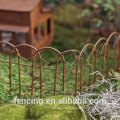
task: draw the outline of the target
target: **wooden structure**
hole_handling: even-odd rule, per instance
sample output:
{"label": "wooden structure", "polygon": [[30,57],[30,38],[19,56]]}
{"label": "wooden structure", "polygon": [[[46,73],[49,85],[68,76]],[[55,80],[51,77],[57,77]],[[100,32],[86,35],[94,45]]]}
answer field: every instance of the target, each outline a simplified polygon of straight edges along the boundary
{"label": "wooden structure", "polygon": [[[41,47],[46,46],[47,46],[52,42],[53,38],[53,15],[51,11],[46,10],[43,6],[42,0],[0,0],[0,41],[2,41],[2,32],[8,32],[12,33],[12,41],[11,39],[12,44],[16,45],[22,43],[22,41],[18,41],[17,38],[17,33],[21,33],[25,34],[25,39],[24,43],[30,44],[31,45],[38,49]],[[28,57],[33,54],[33,50],[29,48],[22,48],[21,50],[21,54],[24,54],[24,56]],[[0,49],[4,51],[4,50],[3,46],[0,46]]]}

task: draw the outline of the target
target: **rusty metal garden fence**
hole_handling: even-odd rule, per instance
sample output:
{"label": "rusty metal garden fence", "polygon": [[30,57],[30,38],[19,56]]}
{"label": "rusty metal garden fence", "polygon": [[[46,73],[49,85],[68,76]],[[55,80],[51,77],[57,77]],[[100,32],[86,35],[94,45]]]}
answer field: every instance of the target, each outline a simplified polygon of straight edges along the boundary
{"label": "rusty metal garden fence", "polygon": [[[101,61],[102,65],[101,63],[100,69],[102,74],[106,76],[107,79],[109,76],[110,66],[109,62],[110,58],[110,56],[115,56],[112,58],[112,62],[114,65],[114,71],[120,71],[120,34],[116,32],[113,32],[109,37],[108,39],[104,38],[99,39],[96,43],[95,45],[89,43],[89,44],[85,45],[81,51],[75,50],[69,50],[62,52],[61,52],[54,48],[49,47],[45,47],[41,48],[38,50],[32,46],[31,46],[27,44],[21,44],[17,46],[15,46],[9,43],[5,42],[0,42],[0,45],[5,45],[10,46],[11,50],[8,56],[10,56],[9,57],[8,61],[4,59],[3,60],[1,55],[0,58],[0,64],[4,64],[3,65],[7,64],[9,69],[8,72],[8,80],[7,82],[2,79],[0,79],[0,83],[7,84],[10,86],[6,89],[9,89],[9,93],[11,96],[13,91],[12,87],[14,86],[18,86],[19,91],[19,96],[21,96],[22,87],[30,88],[29,92],[31,93],[31,97],[34,97],[35,91],[40,91],[39,96],[42,98],[45,94],[42,93],[45,91],[49,91],[55,95],[59,93],[62,94],[73,94],[76,96],[78,92],[82,92],[85,86],[90,86],[91,84],[95,85],[97,80],[97,76],[95,73],[93,77],[89,74],[96,71],[98,71],[98,61]],[[44,59],[41,55],[45,50],[52,51],[54,51],[57,56],[52,60],[56,61],[54,63],[55,68],[51,68],[49,64],[47,67],[43,65]],[[45,80],[43,75],[45,71],[43,70],[50,70],[50,73],[53,73],[54,77],[52,85],[54,89],[51,89],[43,88],[43,85],[44,81],[48,81],[49,83],[49,79]],[[21,47],[29,47],[35,51],[33,55],[32,55],[30,59],[26,59],[20,54],[19,49]],[[74,61],[75,67],[71,69],[67,69],[66,67],[67,61],[66,63],[65,55],[70,53],[76,53]],[[26,74],[25,73],[26,71],[23,73],[21,69],[23,67],[27,67],[32,72],[29,75],[31,79],[30,81],[30,85],[26,85],[22,79],[22,74]],[[66,82],[70,79],[66,80],[66,77],[67,73],[73,74],[71,73],[73,72],[75,76],[72,78],[72,82],[71,86],[74,86],[73,90],[69,90],[69,92],[66,92]],[[61,72],[60,77],[62,77],[61,82],[61,87],[59,91],[58,90],[58,85],[57,87],[58,79],[58,72]],[[86,60],[83,56],[85,50],[90,47],[91,47],[90,53]],[[88,83],[84,84],[85,79],[84,78],[84,73],[85,73],[84,69],[86,66],[88,71],[87,77],[88,76],[87,82]],[[116,40],[114,41],[114,47],[115,48],[111,47],[112,45],[110,45],[109,42],[115,36]],[[35,78],[36,70],[37,68],[39,75],[39,77]],[[16,53],[17,58],[15,62],[11,59],[13,58]],[[98,46],[99,46],[102,45],[102,47],[101,51],[98,51]],[[18,71],[18,75],[13,75],[14,71]],[[39,80],[37,88],[35,85],[36,80],[36,78],[38,82]],[[16,79],[18,80],[18,83],[13,82],[15,78]],[[60,69],[59,67],[59,63],[61,62],[62,67]],[[27,61],[31,60],[31,62],[28,66]],[[12,70],[15,64],[16,65],[16,69]],[[2,69],[1,67],[0,73],[2,76]],[[23,65],[22,60],[26,61]],[[47,59],[51,59],[50,57]],[[70,65],[74,63],[72,62]],[[7,74],[7,70],[6,68],[6,72]],[[46,86],[45,83],[44,86]],[[36,60],[37,57],[37,62]],[[38,64],[35,63],[40,63]]]}

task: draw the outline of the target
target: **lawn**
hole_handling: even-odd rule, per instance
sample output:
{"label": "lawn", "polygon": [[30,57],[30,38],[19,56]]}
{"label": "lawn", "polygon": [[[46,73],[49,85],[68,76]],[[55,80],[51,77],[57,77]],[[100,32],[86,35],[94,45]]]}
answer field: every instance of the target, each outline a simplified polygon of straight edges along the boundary
{"label": "lawn", "polygon": [[[54,51],[46,50],[41,53],[41,55],[43,59],[43,66],[45,69],[43,69],[42,73],[43,85],[43,93],[44,97],[52,94],[54,93],[45,89],[54,89],[54,85],[55,73],[56,64],[58,53],[57,55]],[[91,43],[96,44],[94,43],[98,40],[94,38],[94,37],[90,39],[84,35],[84,37],[77,37],[73,39],[73,37],[71,37],[71,30],[67,27],[66,30],[67,34],[66,34],[65,38],[62,38],[62,28],[63,27],[59,26],[61,29],[61,33],[59,33],[59,38],[55,33],[55,37],[53,42],[50,47],[53,47],[57,49],[62,52],[69,49],[77,49],[80,51],[87,43]],[[65,91],[66,93],[75,91],[75,80],[76,72],[72,71],[76,69],[76,65],[77,61],[76,60],[77,54],[72,52],[72,53],[67,54],[64,56],[66,62],[65,66],[66,70],[73,70],[71,71],[66,72],[65,77]],[[4,103],[9,102],[13,99],[13,97],[17,96],[19,92],[19,87],[15,85],[12,85],[12,96],[9,96],[9,86],[8,84],[0,83],[0,103]],[[32,81],[32,71],[31,67],[21,66],[21,84],[23,85],[30,86]],[[9,82],[9,64],[7,63],[0,62],[0,81]],[[18,65],[14,64],[12,64],[12,84],[19,84],[19,82]],[[34,75],[34,87],[39,88],[40,86],[40,70],[39,68],[35,68]],[[57,82],[57,91],[62,91],[62,83],[63,73],[62,71],[58,71]],[[89,65],[88,65],[83,68],[83,82],[84,86],[87,82],[88,84],[89,70]],[[31,96],[31,88],[22,86],[22,97],[27,98]],[[111,55],[110,58],[109,70],[111,71],[113,68],[114,64],[113,60],[115,56],[116,55]],[[4,60],[8,62],[9,60],[9,56],[5,55],[7,54],[0,53],[1,57],[0,58],[1,61]],[[102,65],[102,61],[100,58],[97,62],[97,70],[101,72]],[[40,89],[34,89],[34,97],[36,98],[40,97]],[[86,60],[90,52],[91,48],[89,48],[85,50],[83,56]],[[21,64],[25,64],[32,65],[32,61],[30,60],[28,61],[21,59]],[[12,57],[12,62],[18,63],[17,57],[13,56]],[[38,57],[35,60],[35,66],[40,66]],[[63,69],[63,65],[61,60],[60,60],[58,69]],[[80,70],[79,68],[78,85],[78,89],[80,86]],[[98,48],[98,51],[102,51],[101,50],[103,43],[101,43]],[[110,48],[110,51],[115,52],[113,48]],[[91,62],[89,61],[91,60],[86,61],[88,62],[84,61],[84,64]],[[94,72],[94,65],[93,63],[92,72]],[[55,23],[54,29],[56,32],[56,25]],[[94,80],[92,76],[92,85]],[[100,56],[102,55],[98,55],[98,57]],[[80,63],[79,66],[80,68]],[[48,69],[45,68],[50,68]]]}

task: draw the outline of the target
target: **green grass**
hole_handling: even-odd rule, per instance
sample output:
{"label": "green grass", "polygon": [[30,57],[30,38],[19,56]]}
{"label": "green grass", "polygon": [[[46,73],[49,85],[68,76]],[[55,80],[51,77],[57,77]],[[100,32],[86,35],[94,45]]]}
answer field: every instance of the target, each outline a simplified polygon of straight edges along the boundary
{"label": "green grass", "polygon": [[[85,45],[88,43],[93,43],[93,44],[98,40],[94,38],[88,39],[87,34],[84,33],[84,36],[78,37],[79,33],[80,32],[76,31],[77,34],[75,39],[73,39],[70,28],[65,28],[66,32],[65,37],[63,37],[63,29],[61,25],[60,27],[59,25],[60,29],[59,38],[55,33],[55,37],[53,42],[51,46],[57,49],[62,52],[69,49],[77,49],[80,51],[83,47]],[[19,91],[19,87],[15,85],[12,85],[12,96],[9,95],[9,85],[2,83],[0,83],[0,103],[9,103],[14,97],[18,95]],[[48,50],[46,50],[41,53],[43,59],[44,59],[43,63],[43,67],[46,68],[56,69],[56,64],[58,53],[57,55],[54,51]],[[43,69],[42,72],[43,89],[54,89],[55,71],[53,70]],[[65,92],[70,92],[75,90],[75,82],[76,72],[74,71],[70,71],[72,72],[66,72],[65,77]],[[32,69],[31,67],[21,66],[21,84],[24,85],[28,85],[30,86],[32,82]],[[77,58],[77,54],[72,52],[72,53],[67,54],[64,56],[66,61],[65,69],[68,70],[74,70],[76,69],[76,65],[77,61],[73,61]],[[9,64],[0,62],[0,81],[9,82]],[[18,65],[14,64],[12,64],[12,83],[19,84],[19,78]],[[34,87],[40,87],[40,70],[39,68],[35,68],[34,75]],[[57,91],[62,91],[62,85],[63,73],[62,71],[58,71],[57,82]],[[89,65],[83,68],[83,83],[84,84],[88,83],[89,71]],[[27,88],[22,86],[22,97],[27,98],[31,96],[31,88],[29,87]],[[114,61],[114,55],[110,56],[110,62],[109,66],[110,70],[113,68],[114,64],[113,59]],[[89,48],[85,50],[83,56],[85,60],[88,56],[92,48]],[[40,98],[40,89],[34,89],[34,97],[38,98],[39,96]],[[4,60],[8,62],[9,62],[9,57],[2,53],[0,53],[1,56],[4,56],[0,58],[0,60]],[[98,59],[97,64],[97,70],[101,71],[102,65],[102,61]],[[51,91],[43,90],[43,94],[45,96],[43,97],[54,94]],[[21,59],[21,64],[25,64],[32,65],[32,61],[26,61]],[[61,59],[58,65],[58,69],[63,69],[63,65]],[[12,57],[12,63],[16,62],[17,64],[18,60],[17,57],[13,56]],[[35,59],[35,64],[36,66],[40,66],[40,62],[38,58]],[[79,68],[78,85],[78,89],[80,86],[80,70]],[[99,53],[103,45],[103,43],[101,43],[98,48]],[[93,73],[94,71],[94,64],[93,62],[92,71]],[[113,48],[109,48],[114,54]],[[90,62],[90,60],[87,60],[89,61],[83,63],[85,64]],[[88,32],[87,28],[86,30],[82,30],[86,32]],[[54,30],[56,31],[56,24]],[[44,61],[46,61],[50,64],[45,64],[47,63]],[[92,78],[92,85],[93,83],[93,76]],[[80,68],[80,63],[79,66]]]}

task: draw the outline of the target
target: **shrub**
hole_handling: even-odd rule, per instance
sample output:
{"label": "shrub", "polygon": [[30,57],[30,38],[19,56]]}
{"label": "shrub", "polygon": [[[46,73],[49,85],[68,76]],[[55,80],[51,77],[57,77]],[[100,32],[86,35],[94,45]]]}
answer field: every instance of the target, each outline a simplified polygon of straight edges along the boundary
{"label": "shrub", "polygon": [[[74,20],[74,16],[73,18],[74,14],[75,16],[76,6],[68,3],[69,4],[65,4],[63,9],[62,7],[59,12],[60,16],[59,14],[59,23],[62,24],[63,24],[64,20],[63,19],[64,9],[65,11],[65,19],[67,26],[71,26],[69,27],[73,26]],[[58,16],[57,12],[54,16],[55,21],[57,21]],[[54,11],[57,11],[57,7],[56,10]]]}

